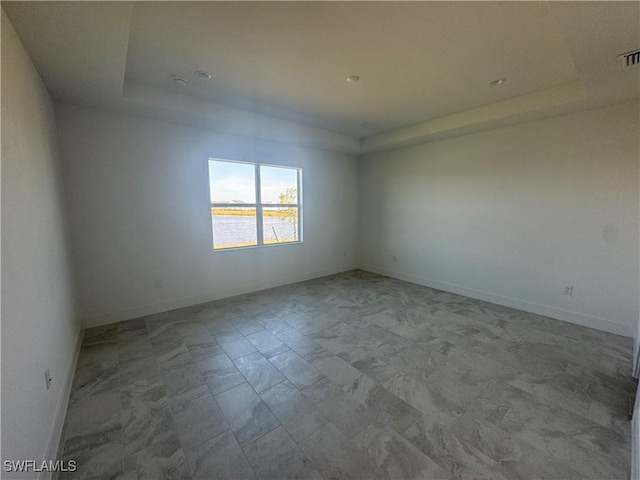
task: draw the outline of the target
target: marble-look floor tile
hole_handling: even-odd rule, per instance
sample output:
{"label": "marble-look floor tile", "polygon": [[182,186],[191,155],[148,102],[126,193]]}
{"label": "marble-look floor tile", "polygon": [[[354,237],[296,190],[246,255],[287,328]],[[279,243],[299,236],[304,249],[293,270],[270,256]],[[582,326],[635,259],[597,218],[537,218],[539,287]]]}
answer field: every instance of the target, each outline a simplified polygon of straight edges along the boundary
{"label": "marble-look floor tile", "polygon": [[336,354],[339,358],[352,365],[356,362],[366,360],[370,360],[372,357],[372,353],[370,350],[359,347],[355,347],[347,351],[341,352]]}
{"label": "marble-look floor tile", "polygon": [[360,403],[369,411],[373,412],[377,422],[382,422],[398,432],[404,432],[407,428],[420,419],[422,413],[392,393],[381,385],[365,375],[363,375],[350,384],[343,387],[346,394]]}
{"label": "marble-look floor tile", "polygon": [[196,446],[218,435],[229,428],[222,412],[211,394],[208,392],[203,395],[196,398],[175,402],[171,401],[169,402],[175,424],[183,447],[188,449]]}
{"label": "marble-look floor tile", "polygon": [[362,373],[382,383],[386,382],[401,372],[398,368],[388,364],[381,359],[374,356],[371,356],[365,359],[359,360],[352,363],[352,366]]}
{"label": "marble-look floor tile", "polygon": [[631,434],[630,432],[631,424],[630,424],[627,412],[622,412],[608,405],[593,401],[590,406],[588,415],[588,419],[593,422],[612,430],[620,435],[624,438],[629,438]]}
{"label": "marble-look floor tile", "polygon": [[118,328],[116,324],[109,324],[101,326],[85,329],[83,337],[83,346],[89,346],[104,343],[109,343],[117,341],[118,335]]}
{"label": "marble-look floor tile", "polygon": [[290,383],[286,381],[275,386],[261,393],[260,396],[287,431],[291,435],[295,441],[299,442],[313,433],[326,424],[328,420],[311,402]]}
{"label": "marble-look floor tile", "polygon": [[224,351],[232,360],[257,351],[255,347],[243,336],[238,333],[231,335],[227,335],[220,337],[216,337],[216,339]]}
{"label": "marble-look floor tile", "polygon": [[502,466],[479,450],[468,444],[452,431],[459,418],[440,411],[424,415],[421,419],[404,432],[403,436],[430,458],[434,460],[452,478],[475,478],[498,479],[503,480],[517,478],[515,473]]}
{"label": "marble-look floor tile", "polygon": [[510,380],[521,373],[547,371],[551,370],[559,372],[564,371],[567,366],[550,362],[545,362],[541,363],[539,358],[533,356],[527,352],[519,349],[520,344],[508,341],[498,340],[489,344],[482,344],[471,347],[475,354],[480,355],[501,365],[500,369],[496,374],[504,381]]}
{"label": "marble-look floor tile", "polygon": [[234,360],[235,365],[251,385],[258,393],[286,380],[284,376],[259,352],[250,354]]}
{"label": "marble-look floor tile", "polygon": [[496,380],[509,380],[521,372],[520,366],[494,359],[489,356],[476,353],[472,348],[465,348],[461,346],[452,346],[443,352],[443,356],[446,360],[446,369],[453,371],[463,378],[471,378],[477,381]]}
{"label": "marble-look floor tile", "polygon": [[134,397],[123,395],[122,400],[122,433],[124,452],[126,456],[154,444],[165,444],[172,445],[176,449],[180,447],[179,442],[174,426],[166,395],[162,387],[157,387]]}
{"label": "marble-look floor tile", "polygon": [[185,345],[184,344],[178,331],[173,324],[165,323],[161,326],[154,326],[155,328],[149,336],[151,342],[156,356],[157,356],[160,362],[163,356],[168,354],[172,351]]}
{"label": "marble-look floor tile", "polygon": [[234,434],[241,446],[267,433],[277,427],[279,423],[265,404],[250,386],[246,383],[217,395],[215,398],[232,430]]}
{"label": "marble-look floor tile", "polygon": [[626,432],[618,432],[613,429],[584,418],[576,414],[560,408],[553,408],[546,420],[557,431],[562,433],[568,441],[582,450],[590,452],[597,458],[603,459],[608,464],[612,466],[614,470],[628,468],[627,456],[624,450],[627,440]]}
{"label": "marble-look floor tile", "polygon": [[375,412],[367,408],[351,396],[344,392],[342,388],[334,384],[327,379],[323,379],[315,385],[304,390],[303,392],[308,399],[315,402],[315,407],[327,418],[345,434],[348,438],[352,438],[364,429],[364,428],[375,420]]}
{"label": "marble-look floor tile", "polygon": [[81,399],[70,404],[67,412],[66,421],[66,435],[70,437],[89,435],[111,430],[116,427],[120,427],[120,394],[117,392],[86,396]]}
{"label": "marble-look floor tile", "polygon": [[120,388],[122,392],[130,396],[134,396],[145,392],[154,387],[161,385],[161,380],[159,375],[155,358],[151,357],[146,357],[120,363]]}
{"label": "marble-look floor tile", "polygon": [[370,325],[366,325],[365,327],[359,327],[346,324],[344,322],[333,327],[330,331],[339,333],[339,339],[345,342],[345,347],[349,344],[370,350],[376,350],[385,347],[385,342],[383,341],[369,329]]}
{"label": "marble-look floor tile", "polygon": [[165,390],[168,397],[178,400],[198,397],[209,390],[201,373],[195,365],[190,364],[188,365],[182,365],[165,369],[160,369],[159,373]]}
{"label": "marble-look floor tile", "polygon": [[318,332],[320,333],[310,336],[313,340],[327,350],[336,355],[351,351],[355,349],[362,348],[355,344],[347,341],[342,338],[339,333],[333,330]]}
{"label": "marble-look floor tile", "polygon": [[261,353],[268,358],[272,357],[289,349],[289,347],[267,330],[264,330],[251,334],[246,337],[249,342]]}
{"label": "marble-look floor tile", "polygon": [[227,335],[235,333],[239,333],[238,332],[234,324],[234,316],[231,314],[224,314],[224,316],[219,318],[203,319],[200,320],[201,322],[214,338],[219,335]]}
{"label": "marble-look floor tile", "polygon": [[454,410],[460,413],[464,413],[470,404],[480,393],[485,386],[493,384],[494,381],[484,376],[478,378],[471,372],[461,375],[456,372],[456,369],[449,366],[446,366],[431,374],[424,380],[423,384],[427,386],[432,394],[444,408]]}
{"label": "marble-look floor tile", "polygon": [[242,319],[234,323],[239,333],[245,336],[245,337],[254,333],[266,330],[256,321],[252,319]]}
{"label": "marble-look floor tile", "polygon": [[625,381],[620,380],[593,369],[588,369],[582,366],[571,363],[567,365],[566,372],[569,376],[574,378],[569,382],[565,381],[565,385],[569,383],[573,390],[578,392],[594,401],[608,405],[621,411],[628,412],[634,397],[637,386],[636,382],[630,377]]}
{"label": "marble-look floor tile", "polygon": [[145,480],[149,479],[160,480],[191,480],[187,464],[183,450],[181,448],[175,449],[169,448],[165,445],[160,444],[147,447],[132,454],[124,457],[125,480]]}
{"label": "marble-look floor tile", "polygon": [[282,427],[278,427],[267,434],[246,445],[243,449],[259,480],[322,480],[322,477],[299,447]]}
{"label": "marble-look floor tile", "polygon": [[528,330],[527,341],[521,348],[543,359],[550,359],[560,363],[570,362],[579,364],[589,368],[597,368],[600,362],[600,353],[591,349],[589,356],[584,354],[584,347],[577,344],[575,340],[560,336],[551,335],[547,332],[540,332],[548,342],[532,342],[531,337],[533,330]]}
{"label": "marble-look floor tile", "polygon": [[110,342],[90,344],[91,345],[83,344],[78,361],[77,368],[79,369],[98,363],[117,363],[118,359],[118,352],[119,344],[115,341]]}
{"label": "marble-look floor tile", "polygon": [[167,346],[167,348],[163,348],[162,353],[158,354],[156,349],[156,361],[160,370],[166,370],[170,368],[187,366],[194,362],[187,347],[181,342],[175,342],[172,338],[172,343]]}
{"label": "marble-look floor tile", "polygon": [[607,375],[625,383],[628,382],[632,374],[632,362],[621,362],[618,358],[604,354],[601,354],[600,362],[596,370],[601,373]]}
{"label": "marble-look floor tile", "polygon": [[576,412],[587,418],[591,401],[588,397],[583,395],[572,389],[572,381],[574,377],[567,378],[564,374],[545,374],[541,372],[539,375],[523,374],[519,374],[512,380],[508,381],[509,384],[532,394],[542,403],[565,408],[570,411]]}
{"label": "marble-look floor tile", "polygon": [[176,322],[175,325],[177,331],[183,341],[187,346],[212,343],[214,340],[209,331],[205,328],[203,324],[198,321],[192,321]]}
{"label": "marble-look floor tile", "polygon": [[[165,311],[150,315],[141,317],[140,318],[127,321],[133,323],[139,321],[145,324],[146,329],[147,327],[147,332],[149,332],[148,325],[151,324],[161,323],[169,319],[170,313]],[[120,323],[126,323],[125,321]]]}
{"label": "marble-look floor tile", "polygon": [[78,460],[79,471],[58,478],[140,479],[191,478],[211,480],[215,478],[320,478],[436,478],[475,479],[514,479],[523,478],[572,479],[629,478],[631,440],[628,405],[637,383],[631,379],[632,343],[630,339],[362,271],[353,271],[86,330],[64,424],[62,458]]}
{"label": "marble-look floor tile", "polygon": [[304,388],[314,384],[324,376],[306,361],[294,352],[290,351],[286,351],[275,356],[270,359],[271,363],[276,366],[285,377],[298,388]]}
{"label": "marble-look floor tile", "polygon": [[[295,316],[287,315],[284,321],[286,325],[288,325],[294,328],[303,334],[306,335],[317,332],[323,329],[327,325],[324,325],[311,316],[305,315],[297,315]],[[271,332],[277,335],[283,332]],[[283,328],[283,331],[287,330]],[[283,320],[278,320],[282,322]]]}
{"label": "marble-look floor tile", "polygon": [[560,408],[553,408],[543,422],[537,420],[529,423],[526,428],[515,433],[514,436],[557,462],[567,463],[567,459],[571,459],[571,468],[584,476],[607,478],[614,478],[616,471],[629,473],[629,464],[627,456],[620,447],[626,443],[624,437],[610,429],[603,427],[575,414]]}
{"label": "marble-look floor tile", "polygon": [[381,343],[383,346],[390,347],[393,349],[400,349],[410,345],[412,341],[393,332],[380,327],[376,325],[369,325],[363,329],[367,333],[365,333],[370,339],[374,339]]}
{"label": "marble-look floor tile", "polygon": [[117,335],[118,341],[129,339],[133,337],[144,336],[148,334],[145,321],[143,316],[142,318],[138,318],[119,322],[115,324],[117,331]]}
{"label": "marble-look floor tile", "polygon": [[148,336],[145,334],[126,339],[127,340],[119,340],[118,345],[117,354],[118,362],[120,363],[147,358],[153,358],[155,361],[155,353],[151,342]]}
{"label": "marble-look floor tile", "polygon": [[399,313],[393,309],[386,309],[384,311],[369,315],[364,315],[363,320],[368,324],[374,324],[386,329],[393,329],[393,328],[403,324],[407,327],[412,327],[411,330],[415,328],[416,324],[407,319],[403,319]]}
{"label": "marble-look floor tile", "polygon": [[384,387],[390,392],[416,409],[423,413],[428,413],[439,410],[443,407],[442,402],[423,384],[401,372],[384,383]]}
{"label": "marble-look floor tile", "polygon": [[120,480],[124,478],[124,471],[122,455],[121,431],[119,426],[108,431],[97,434],[88,435],[80,439],[69,439],[65,443],[62,459],[67,465],[70,460],[76,461],[77,470],[71,472],[59,472],[58,480],[100,480],[104,479],[111,480]]}
{"label": "marble-look floor tile", "polygon": [[532,395],[513,386],[499,381],[488,383],[483,389],[478,396],[470,405],[465,413],[473,412],[473,414],[497,426],[501,429],[511,434],[528,429],[535,423],[544,423],[550,414],[551,407],[541,403]]}
{"label": "marble-look floor tile", "polygon": [[377,466],[371,462],[362,450],[358,449],[355,444],[343,435],[331,422],[323,427],[300,444],[303,450],[315,464],[324,478],[337,479],[354,479],[371,480],[388,478]]}
{"label": "marble-look floor tile", "polygon": [[204,343],[193,345],[186,346],[193,362],[197,363],[220,354],[223,353],[223,350],[215,341],[210,343]]}
{"label": "marble-look floor tile", "polygon": [[301,390],[300,390],[308,400],[315,404],[340,394],[344,392],[343,387],[335,384],[325,377],[314,384]]}
{"label": "marble-look floor tile", "polygon": [[419,381],[423,381],[431,374],[437,371],[448,363],[446,356],[441,353],[442,349],[446,348],[446,345],[451,345],[447,342],[439,342],[436,348],[427,347],[423,344],[416,344],[392,353],[385,357],[385,362]]}
{"label": "marble-look floor tile", "polygon": [[73,383],[70,401],[70,406],[86,397],[103,394],[116,393],[119,391],[119,383],[120,379],[119,370],[117,363],[109,362],[105,363],[94,363],[77,369]]}
{"label": "marble-look floor tile", "polygon": [[233,331],[227,332],[223,332],[217,333],[213,335],[216,342],[220,344],[227,343],[245,338],[244,336],[240,334],[234,326]]}
{"label": "marble-look floor tile", "polygon": [[384,472],[392,479],[445,479],[450,477],[443,468],[395,431],[381,423],[377,423],[369,426],[354,439],[355,445],[365,452],[368,457]]}
{"label": "marble-look floor tile", "polygon": [[231,431],[231,429],[207,441],[195,448],[187,450],[186,455],[193,480],[252,480],[256,478],[252,469]]}
{"label": "marble-look floor tile", "polygon": [[361,372],[360,372],[349,364],[338,357],[334,355],[327,357],[319,358],[315,360],[308,360],[317,370],[323,374],[333,382],[338,385],[345,385],[351,383],[361,376]]}
{"label": "marble-look floor tile", "polygon": [[256,321],[272,334],[277,335],[292,329],[292,325],[288,323],[285,319],[275,316],[268,315],[264,317],[256,317]]}
{"label": "marble-look floor tile", "polygon": [[496,462],[526,478],[538,477],[545,478],[584,478],[586,471],[574,470],[568,467],[564,462],[566,451],[556,456],[548,455],[536,449],[528,442],[523,441],[520,434],[510,435],[498,427],[477,416],[471,410],[462,417],[453,430],[458,436]]}
{"label": "marble-look floor tile", "polygon": [[246,382],[245,378],[226,354],[222,354],[207,359],[198,363],[197,366],[203,376],[205,381],[208,386],[210,391],[214,396],[229,389]]}
{"label": "marble-look floor tile", "polygon": [[307,355],[315,352],[323,348],[323,347],[311,339],[307,337],[295,329],[289,329],[275,335],[288,346],[294,351],[294,352],[303,357]]}

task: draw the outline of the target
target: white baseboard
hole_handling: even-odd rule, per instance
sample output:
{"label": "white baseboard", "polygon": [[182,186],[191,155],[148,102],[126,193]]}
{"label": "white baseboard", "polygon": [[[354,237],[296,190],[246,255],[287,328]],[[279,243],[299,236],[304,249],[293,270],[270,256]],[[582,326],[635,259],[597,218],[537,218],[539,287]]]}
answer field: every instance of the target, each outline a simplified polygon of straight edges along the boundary
{"label": "white baseboard", "polygon": [[634,334],[633,327],[597,317],[556,308],[502,295],[495,294],[427,278],[405,274],[375,267],[360,265],[360,269],[429,287],[508,307],[513,308],[567,322],[631,338]]}
{"label": "white baseboard", "polygon": [[496,294],[418,276],[410,275],[381,268],[361,265],[350,264],[334,268],[262,282],[258,282],[235,288],[197,296],[181,298],[83,318],[83,328],[89,328],[141,317],[167,311],[276,287],[348,271],[356,268],[429,287],[525,311],[627,337],[633,337],[634,333],[631,326],[617,323],[606,319],[535,303],[511,297]]}
{"label": "white baseboard", "polygon": [[[57,460],[60,452],[62,434],[74,377],[83,339],[84,332],[81,328],[77,336],[75,347],[60,394],[54,420],[50,432],[46,450],[43,461],[53,460]],[[51,478],[52,473],[43,471],[38,476],[38,480],[47,480]]]}
{"label": "white baseboard", "polygon": [[631,479],[634,480],[640,480],[640,406],[640,385],[637,390],[633,413],[631,434],[632,432],[632,440],[631,445],[632,451],[631,460],[632,458]]}
{"label": "white baseboard", "polygon": [[356,264],[351,264],[333,268],[261,282],[252,283],[244,286],[197,296],[174,299],[158,303],[145,305],[124,310],[91,316],[83,318],[83,328],[89,328],[141,317],[208,302],[290,284],[348,271],[357,268]]}

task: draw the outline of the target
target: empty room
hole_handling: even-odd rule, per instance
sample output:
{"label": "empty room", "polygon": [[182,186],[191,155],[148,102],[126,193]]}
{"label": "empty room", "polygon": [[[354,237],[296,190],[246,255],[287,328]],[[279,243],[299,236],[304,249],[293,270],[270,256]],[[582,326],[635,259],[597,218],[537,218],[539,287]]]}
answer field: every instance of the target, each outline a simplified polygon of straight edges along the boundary
{"label": "empty room", "polygon": [[639,479],[640,402],[636,402],[640,321],[640,2],[251,2],[115,2],[1,1],[1,479],[198,480]]}

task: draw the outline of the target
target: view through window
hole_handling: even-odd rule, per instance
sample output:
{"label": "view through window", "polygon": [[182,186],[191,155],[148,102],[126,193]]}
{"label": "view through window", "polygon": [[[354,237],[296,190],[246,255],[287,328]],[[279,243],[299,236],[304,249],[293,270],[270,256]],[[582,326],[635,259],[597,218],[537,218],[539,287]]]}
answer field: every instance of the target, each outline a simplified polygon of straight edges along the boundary
{"label": "view through window", "polygon": [[214,250],[223,249],[300,242],[302,222],[301,181],[301,169],[297,168],[215,159],[209,159],[209,176]]}

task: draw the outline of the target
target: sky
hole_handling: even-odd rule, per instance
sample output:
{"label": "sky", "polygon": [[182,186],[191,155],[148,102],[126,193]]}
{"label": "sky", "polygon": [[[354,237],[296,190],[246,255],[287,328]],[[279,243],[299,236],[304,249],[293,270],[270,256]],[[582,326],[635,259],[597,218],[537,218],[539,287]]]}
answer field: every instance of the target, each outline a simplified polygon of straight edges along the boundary
{"label": "sky", "polygon": [[[255,203],[254,168],[253,164],[209,160],[209,177],[211,202],[242,201],[246,203]],[[297,188],[297,169],[265,166],[261,166],[261,181],[262,187],[261,194],[263,203],[279,203],[279,194],[289,188]]]}

